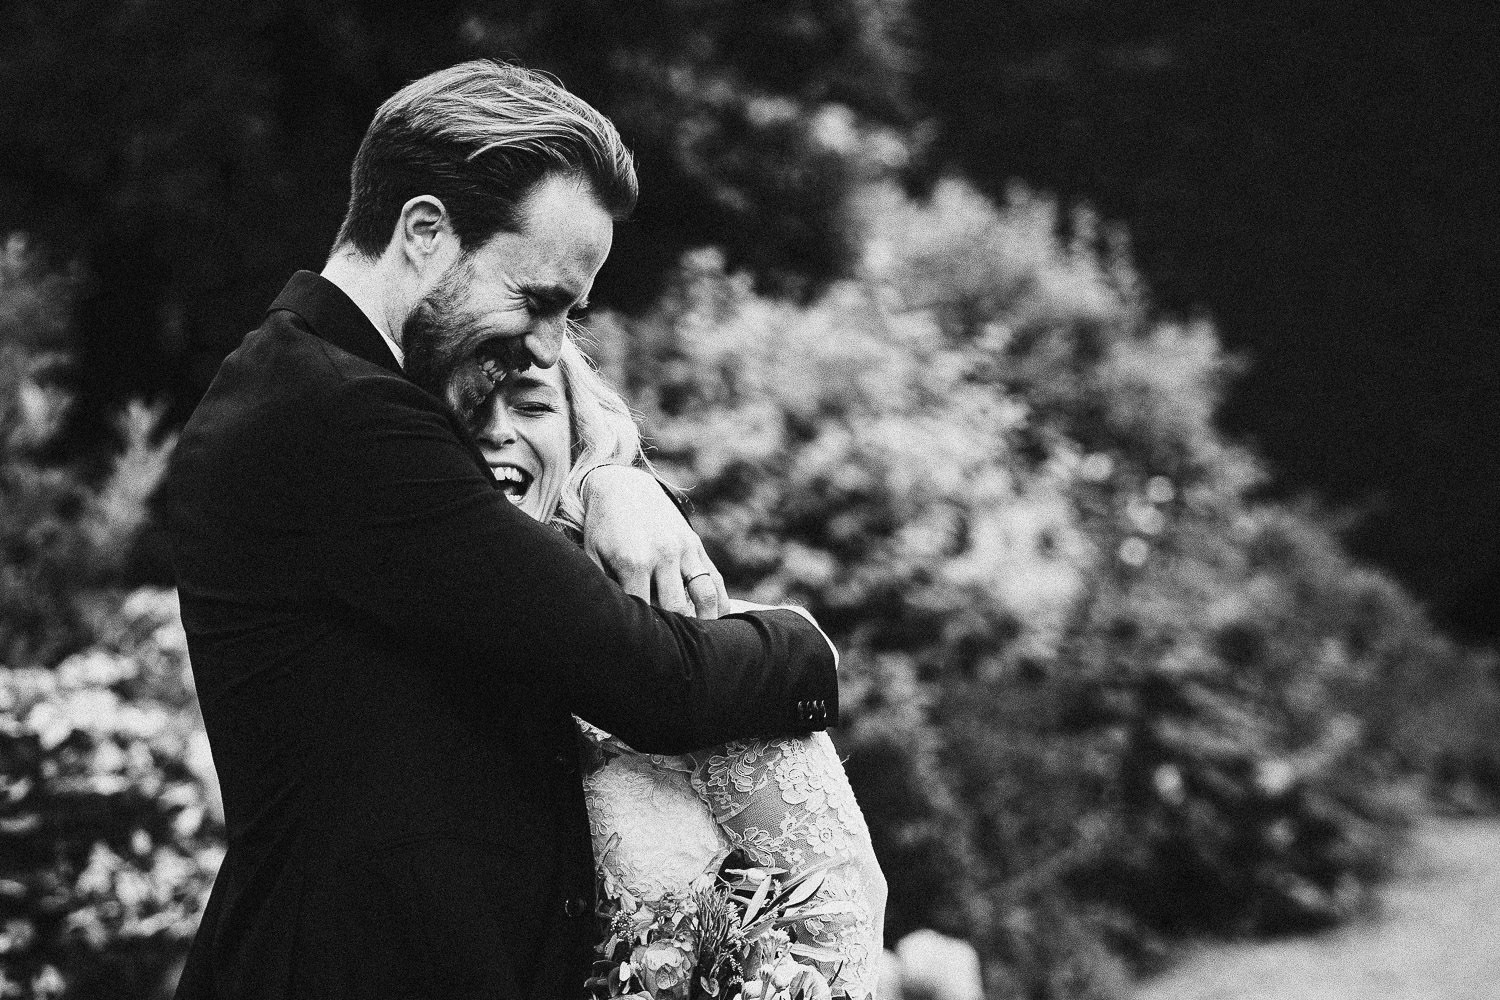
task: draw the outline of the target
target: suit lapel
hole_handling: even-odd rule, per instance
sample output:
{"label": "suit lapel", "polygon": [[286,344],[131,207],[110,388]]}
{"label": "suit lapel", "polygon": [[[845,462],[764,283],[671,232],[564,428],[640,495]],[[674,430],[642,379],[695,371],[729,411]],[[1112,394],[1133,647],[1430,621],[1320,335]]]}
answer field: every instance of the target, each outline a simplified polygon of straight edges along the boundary
{"label": "suit lapel", "polygon": [[296,313],[308,324],[316,335],[347,352],[404,377],[404,373],[382,336],[361,309],[339,287],[317,274],[305,270],[296,272],[271,306],[269,311],[286,310]]}

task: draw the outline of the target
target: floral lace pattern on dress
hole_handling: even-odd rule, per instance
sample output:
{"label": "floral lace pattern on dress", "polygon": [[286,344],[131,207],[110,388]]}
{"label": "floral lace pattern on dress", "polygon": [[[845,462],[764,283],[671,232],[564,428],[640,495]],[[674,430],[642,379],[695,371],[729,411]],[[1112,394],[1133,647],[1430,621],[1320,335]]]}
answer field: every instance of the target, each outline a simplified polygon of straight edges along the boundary
{"label": "floral lace pattern on dress", "polygon": [[659,901],[665,894],[681,890],[706,871],[716,870],[730,850],[729,841],[703,805],[684,772],[655,766],[650,756],[638,754],[614,740],[596,760],[597,768],[584,774],[584,788],[596,861],[609,870],[629,892],[648,903]]}
{"label": "floral lace pattern on dress", "polygon": [[804,921],[799,930],[801,939],[844,956],[840,962],[819,963],[834,989],[859,1000],[873,997],[881,945],[886,886],[870,847],[869,833],[830,738],[821,731],[809,736],[743,740],[684,756],[643,755],[588,724],[579,722],[594,763],[584,779],[596,857],[630,892],[650,901],[685,888],[698,875],[717,868],[732,845],[743,850],[760,864],[798,872],[816,864],[830,867],[815,897],[822,913]]}

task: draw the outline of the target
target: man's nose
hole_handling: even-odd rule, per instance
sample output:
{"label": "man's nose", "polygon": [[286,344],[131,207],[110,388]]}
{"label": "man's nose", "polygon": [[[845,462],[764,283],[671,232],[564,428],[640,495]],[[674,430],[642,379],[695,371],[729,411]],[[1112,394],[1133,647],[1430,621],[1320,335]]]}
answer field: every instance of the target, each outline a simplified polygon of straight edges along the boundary
{"label": "man's nose", "polygon": [[540,324],[527,334],[524,343],[536,366],[542,368],[551,368],[556,364],[560,356],[562,340],[565,335],[565,323],[560,321]]}

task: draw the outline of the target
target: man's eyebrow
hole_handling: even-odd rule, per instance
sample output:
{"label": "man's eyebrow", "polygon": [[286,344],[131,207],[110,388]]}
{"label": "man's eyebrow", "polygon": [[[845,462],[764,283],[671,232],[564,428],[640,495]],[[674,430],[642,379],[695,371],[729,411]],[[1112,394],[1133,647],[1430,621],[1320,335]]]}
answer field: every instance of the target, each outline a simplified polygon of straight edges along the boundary
{"label": "man's eyebrow", "polygon": [[586,308],[588,304],[586,295],[581,298],[572,290],[564,286],[555,284],[525,285],[522,290],[525,295],[538,302],[553,307],[573,306],[579,308]]}

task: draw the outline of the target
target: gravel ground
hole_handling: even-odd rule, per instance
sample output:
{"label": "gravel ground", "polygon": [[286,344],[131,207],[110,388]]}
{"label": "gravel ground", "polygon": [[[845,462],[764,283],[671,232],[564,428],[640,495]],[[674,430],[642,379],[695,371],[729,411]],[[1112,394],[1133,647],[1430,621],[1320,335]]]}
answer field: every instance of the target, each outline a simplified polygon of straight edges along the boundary
{"label": "gravel ground", "polygon": [[1432,820],[1415,832],[1406,869],[1383,889],[1380,915],[1372,920],[1311,938],[1208,948],[1138,990],[1133,1000],[1500,1000],[1500,822]]}

